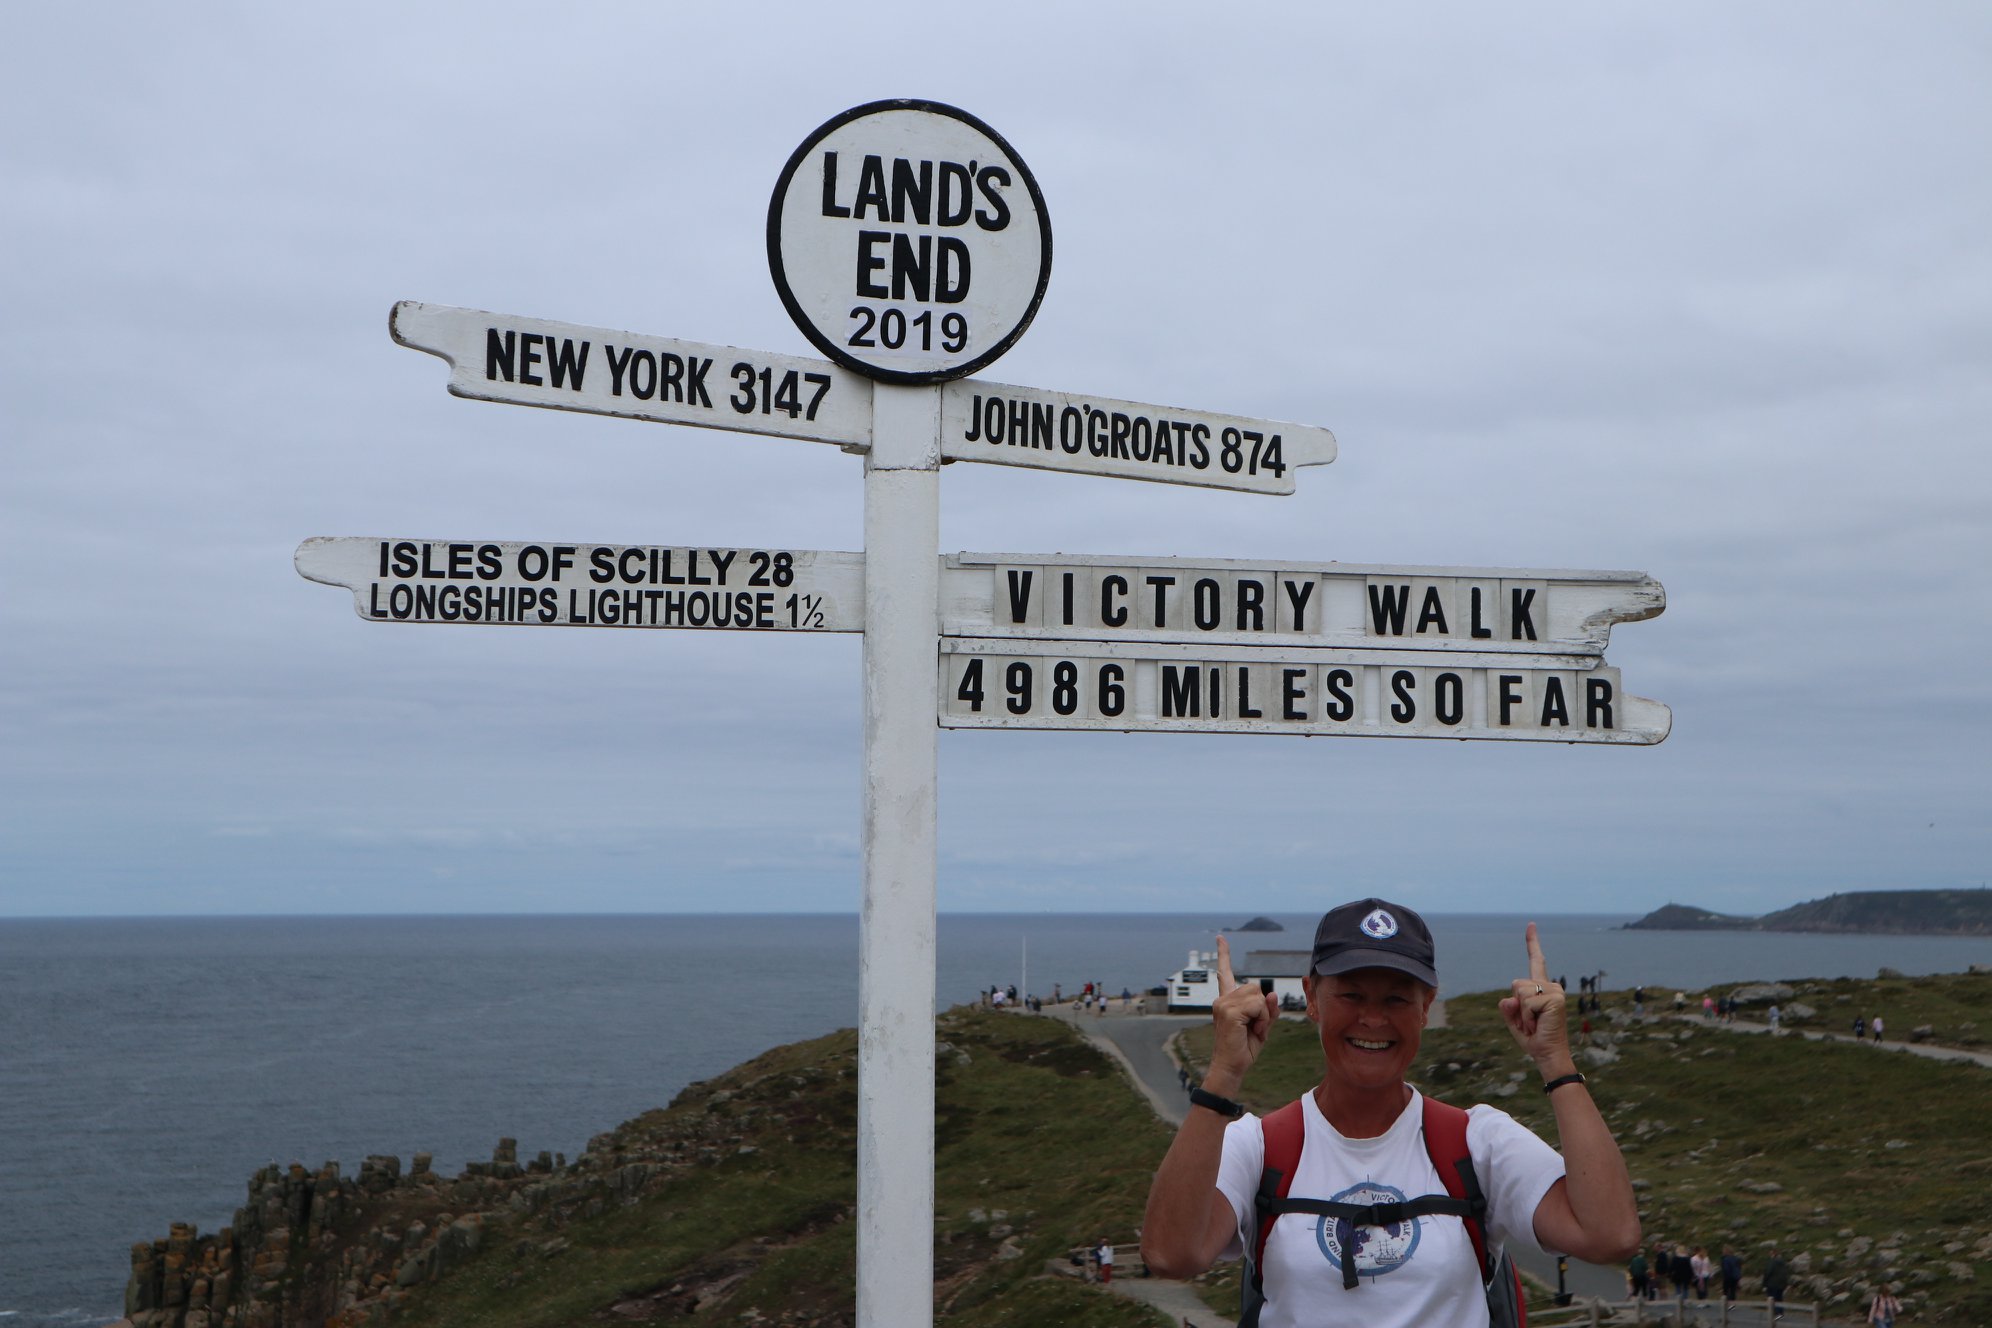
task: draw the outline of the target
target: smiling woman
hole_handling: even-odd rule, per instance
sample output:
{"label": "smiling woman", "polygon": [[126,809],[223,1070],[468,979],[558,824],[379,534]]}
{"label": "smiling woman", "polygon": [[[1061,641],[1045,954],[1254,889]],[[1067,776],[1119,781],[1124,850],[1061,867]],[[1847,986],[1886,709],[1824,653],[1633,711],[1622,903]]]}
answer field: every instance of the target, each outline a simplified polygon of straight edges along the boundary
{"label": "smiling woman", "polygon": [[1500,1325],[1511,1321],[1515,1283],[1503,1251],[1515,1242],[1605,1263],[1637,1247],[1640,1231],[1629,1173],[1568,1052],[1562,989],[1551,981],[1533,923],[1525,931],[1529,970],[1499,1007],[1512,1034],[1537,1066],[1555,1108],[1561,1155],[1505,1113],[1482,1104],[1464,1112],[1421,1097],[1403,1078],[1417,1053],[1438,983],[1431,932],[1414,910],[1368,898],[1329,911],[1318,924],[1306,983],[1307,1013],[1320,1034],[1324,1075],[1311,1093],[1261,1120],[1232,1101],[1278,1014],[1272,996],[1235,981],[1226,940],[1218,938],[1219,997],[1213,1008],[1214,1039],[1211,1066],[1150,1190],[1142,1246],[1150,1268],[1167,1276],[1195,1276],[1221,1257],[1247,1257],[1244,1328],[1346,1323]]}

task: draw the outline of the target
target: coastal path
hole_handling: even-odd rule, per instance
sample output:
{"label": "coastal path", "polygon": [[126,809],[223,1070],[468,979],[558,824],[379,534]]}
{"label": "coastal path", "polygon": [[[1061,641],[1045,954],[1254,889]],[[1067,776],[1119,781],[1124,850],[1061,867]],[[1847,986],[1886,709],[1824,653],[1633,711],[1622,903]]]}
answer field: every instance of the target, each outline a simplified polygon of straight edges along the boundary
{"label": "coastal path", "polygon": [[[1805,1040],[1847,1043],[1857,1042],[1880,1050],[1904,1052],[1931,1059],[1968,1062],[1992,1068],[1992,1053],[1942,1045],[1886,1039],[1878,1043],[1870,1039],[1855,1039],[1851,1034],[1824,1030],[1788,1027],[1780,1030],[1779,1036],[1802,1036]],[[1771,1030],[1766,1023],[1741,1019],[1725,1022],[1718,1020],[1712,1022],[1697,1014],[1683,1013],[1665,1017],[1698,1027],[1744,1034],[1769,1034]]]}

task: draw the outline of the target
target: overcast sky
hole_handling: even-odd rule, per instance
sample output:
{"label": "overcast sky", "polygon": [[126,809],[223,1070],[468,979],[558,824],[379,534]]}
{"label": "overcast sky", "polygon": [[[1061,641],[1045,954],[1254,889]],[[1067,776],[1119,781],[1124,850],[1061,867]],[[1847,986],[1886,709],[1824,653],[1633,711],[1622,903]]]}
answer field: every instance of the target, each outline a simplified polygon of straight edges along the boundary
{"label": "overcast sky", "polygon": [[950,732],[940,735],[941,909],[1301,911],[1372,891],[1438,910],[1639,912],[1672,899],[1750,913],[1845,889],[1982,885],[1992,853],[1992,459],[1992,14],[1981,5],[1289,6],[1251,12],[1162,5],[38,6],[14,8],[0,52],[0,429],[7,441],[0,490],[0,914],[853,910],[859,901],[859,638],[372,624],[291,566],[301,539],[338,535],[861,549],[861,461],[830,446],[452,399],[442,362],[389,341],[388,308],[407,298],[792,354],[814,354],[773,292],[762,237],[770,191],[788,154],[832,114],[878,97],[928,97],[966,108],[1005,135],[1040,181],[1057,246],[1044,306],[987,379],[1328,426],[1342,451],[1283,498],[963,464],[944,471],[941,549],[1644,570],[1667,587],[1665,615],[1615,629],[1608,657],[1629,690],[1673,707],[1673,737],[1657,748],[1237,736]]}

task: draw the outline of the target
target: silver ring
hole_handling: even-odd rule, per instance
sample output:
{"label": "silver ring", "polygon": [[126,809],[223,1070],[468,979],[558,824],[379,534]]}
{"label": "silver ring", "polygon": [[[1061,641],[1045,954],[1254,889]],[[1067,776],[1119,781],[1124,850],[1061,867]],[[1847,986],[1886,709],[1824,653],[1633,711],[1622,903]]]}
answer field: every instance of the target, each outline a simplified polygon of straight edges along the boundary
{"label": "silver ring", "polygon": [[1535,989],[1535,995],[1542,995],[1545,989],[1542,985],[1538,984]]}

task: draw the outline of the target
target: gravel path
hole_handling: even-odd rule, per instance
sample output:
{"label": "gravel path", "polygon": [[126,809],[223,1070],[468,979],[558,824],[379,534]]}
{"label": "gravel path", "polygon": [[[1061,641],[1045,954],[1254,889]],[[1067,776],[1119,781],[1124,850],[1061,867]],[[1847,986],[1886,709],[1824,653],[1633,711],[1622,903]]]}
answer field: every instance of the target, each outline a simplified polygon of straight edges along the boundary
{"label": "gravel path", "polygon": [[1128,1277],[1111,1282],[1105,1289],[1149,1305],[1162,1312],[1184,1328],[1236,1328],[1235,1320],[1218,1314],[1205,1305],[1187,1284],[1169,1279]]}
{"label": "gravel path", "polygon": [[[1809,1029],[1785,1028],[1779,1036],[1799,1035],[1808,1040],[1847,1043],[1856,1042],[1880,1050],[1905,1052],[1930,1059],[1968,1062],[1992,1068],[1992,1053],[1931,1044],[1892,1040],[1854,1039],[1851,1034]],[[1729,1022],[1710,1021],[1696,1013],[1664,1016],[1699,1028],[1745,1034],[1769,1034],[1768,1024],[1740,1019]]]}

